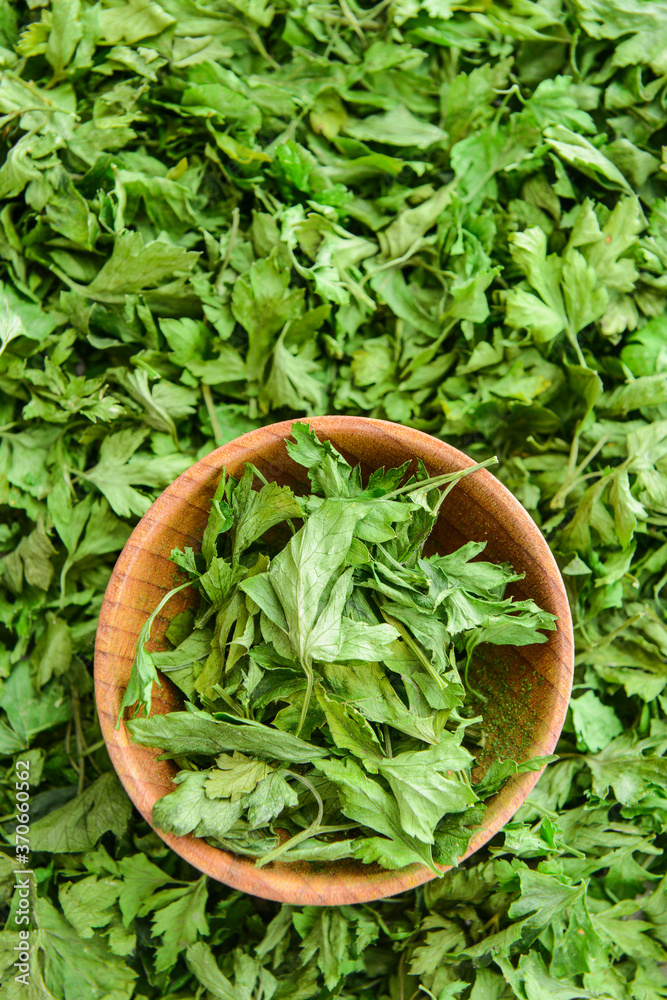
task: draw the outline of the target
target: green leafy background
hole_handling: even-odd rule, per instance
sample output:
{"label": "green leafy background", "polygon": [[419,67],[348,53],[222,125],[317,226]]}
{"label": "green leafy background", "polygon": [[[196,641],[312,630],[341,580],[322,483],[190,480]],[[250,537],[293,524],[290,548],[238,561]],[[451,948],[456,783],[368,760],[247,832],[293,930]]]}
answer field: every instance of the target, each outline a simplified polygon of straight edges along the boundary
{"label": "green leafy background", "polygon": [[[667,995],[667,880],[663,850],[667,823],[667,635],[662,594],[667,583],[667,162],[667,2],[663,0],[382,0],[275,0],[102,0],[0,1],[0,504],[0,602],[1,902],[5,929],[0,934],[4,996],[75,1000],[389,998],[656,1000]],[[174,856],[133,812],[101,745],[90,680],[96,621],[110,569],[133,526],[161,490],[198,457],[247,430],[286,417],[328,412],[370,415],[410,424],[450,441],[478,460],[499,454],[498,475],[539,523],[562,567],[577,629],[577,668],[571,711],[554,762],[510,825],[460,870],[392,901],[338,908],[282,907],[210,883]],[[14,891],[15,760],[30,761],[33,958],[30,988],[14,981],[18,896]]]}

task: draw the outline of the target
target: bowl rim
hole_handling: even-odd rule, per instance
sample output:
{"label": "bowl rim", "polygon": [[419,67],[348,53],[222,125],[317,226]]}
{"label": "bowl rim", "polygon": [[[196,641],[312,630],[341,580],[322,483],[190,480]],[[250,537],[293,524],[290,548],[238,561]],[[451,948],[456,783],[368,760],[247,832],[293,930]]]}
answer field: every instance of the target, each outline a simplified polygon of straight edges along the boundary
{"label": "bowl rim", "polygon": [[[275,441],[286,440],[294,423],[307,423],[325,439],[332,430],[362,431],[398,440],[404,448],[408,443],[415,457],[425,454],[462,469],[475,464],[467,455],[445,442],[422,431],[375,418],[340,415],[328,415],[287,420],[257,428],[211,451],[187,469],[162,492],[131,533],[114,567],[104,596],[96,635],[94,668],[96,704],[103,737],[115,771],[140,814],[170,848],[200,871],[229,886],[263,898],[299,905],[338,905],[367,902],[396,895],[438,877],[419,863],[397,871],[363,869],[335,874],[335,862],[324,871],[302,871],[302,866],[276,863],[258,870],[252,860],[218,849],[191,835],[177,837],[154,828],[151,821],[152,806],[159,796],[151,791],[147,773],[156,766],[155,752],[130,742],[125,724],[114,728],[121,697],[120,684],[112,678],[119,659],[129,659],[114,650],[113,637],[119,630],[123,612],[122,596],[127,590],[132,566],[148,540],[159,538],[160,530],[186,500],[183,495],[234,462],[252,460],[249,452],[269,435]],[[574,673],[574,641],[570,609],[559,567],[536,523],[509,490],[485,468],[460,483],[475,480],[475,489],[492,499],[494,509],[508,512],[526,547],[548,576],[559,615],[553,641],[558,645],[560,669],[553,686],[559,697],[548,720],[548,732],[540,746],[540,753],[551,754],[558,740],[566,717]],[[510,820],[542,775],[544,768],[509,779],[499,794],[487,801],[486,815],[459,864],[481,848]],[[445,873],[453,866],[436,866]]]}

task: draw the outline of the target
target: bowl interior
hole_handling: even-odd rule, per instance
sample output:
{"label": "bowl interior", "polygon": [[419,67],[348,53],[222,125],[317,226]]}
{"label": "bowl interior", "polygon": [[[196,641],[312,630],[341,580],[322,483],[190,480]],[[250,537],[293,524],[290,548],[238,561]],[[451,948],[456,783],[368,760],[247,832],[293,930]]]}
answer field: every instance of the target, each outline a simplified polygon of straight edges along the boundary
{"label": "bowl interior", "polygon": [[[171,779],[178,769],[173,762],[157,760],[160,752],[131,743],[124,725],[115,729],[119,706],[128,681],[140,629],[166,592],[184,578],[169,557],[172,548],[199,548],[212,497],[223,467],[234,476],[241,475],[245,461],[252,461],[266,477],[303,493],[308,486],[307,473],[288,457],[284,443],[291,430],[291,421],[256,430],[214,451],[179,477],[156,501],[131,535],[113,571],[100,616],[95,650],[95,679],[98,714],[111,759],[132,801],[149,822],[154,801],[173,788]],[[490,696],[483,710],[487,740],[479,769],[495,757],[519,760],[552,752],[563,725],[572,683],[573,651],[571,619],[562,579],[544,538],[525,510],[489,472],[482,470],[461,480],[447,497],[428,545],[445,554],[471,539],[488,543],[482,558],[509,563],[526,577],[511,587],[516,599],[532,597],[541,607],[559,616],[558,626],[546,643],[525,647],[481,647],[473,665],[474,683]],[[397,873],[347,860],[325,865],[276,863],[257,870],[251,860],[229,854],[191,836],[177,838],[157,831],[163,839],[191,864],[224,883],[261,897],[298,904],[340,905],[382,898],[408,889],[435,877],[425,868],[416,864]],[[363,473],[421,458],[431,474],[442,474],[474,464],[465,455],[431,436],[385,421],[351,417],[318,417],[308,421],[321,438],[328,438],[352,465],[361,463]],[[513,816],[538,779],[538,771],[512,778],[488,804],[483,823],[471,841],[466,857],[484,844]],[[165,648],[164,633],[171,619],[194,598],[188,589],[173,597],[153,626],[153,648]],[[153,712],[167,712],[181,705],[181,693],[166,678],[153,695]]]}

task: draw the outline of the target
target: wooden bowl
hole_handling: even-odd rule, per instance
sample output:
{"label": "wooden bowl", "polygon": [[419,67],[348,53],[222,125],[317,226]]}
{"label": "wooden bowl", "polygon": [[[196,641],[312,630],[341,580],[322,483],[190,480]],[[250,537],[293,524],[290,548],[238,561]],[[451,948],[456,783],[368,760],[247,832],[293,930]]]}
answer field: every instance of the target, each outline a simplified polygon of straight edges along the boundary
{"label": "wooden bowl", "polygon": [[[199,547],[211,500],[223,467],[236,478],[250,460],[268,477],[304,493],[305,471],[288,457],[284,442],[291,432],[292,420],[251,431],[201,459],[164,491],[133,531],[116,564],[105,595],[97,631],[95,657],[95,689],[100,722],[111,760],[131,800],[149,823],[154,802],[173,788],[171,779],[178,769],[172,761],[158,761],[159,751],[132,744],[125,727],[115,728],[120,703],[127,684],[141,627],[167,591],[184,578],[169,557],[172,548]],[[524,508],[493,475],[483,469],[461,480],[445,500],[432,538],[438,551],[448,553],[470,539],[487,541],[484,559],[507,561],[526,578],[511,588],[517,598],[529,597],[560,618],[547,643],[524,647],[492,647],[483,664],[483,683],[491,695],[484,711],[488,735],[483,756],[522,759],[552,753],[564,723],[572,682],[574,652],[570,612],[560,572],[543,536]],[[417,864],[396,872],[350,860],[323,865],[277,862],[258,870],[250,859],[222,851],[193,836],[178,837],[157,831],[165,842],[192,865],[225,884],[260,897],[294,904],[338,905],[370,901],[403,892],[434,878],[433,872]],[[308,421],[322,439],[329,439],[353,465],[360,461],[366,473],[380,467],[396,467],[408,459],[421,458],[432,475],[442,474],[475,464],[463,453],[424,433],[382,420],[344,416],[323,416]],[[541,772],[529,772],[511,779],[489,803],[482,824],[472,840],[465,858],[479,849],[508,822],[534,786]],[[154,648],[165,648],[164,633],[170,619],[194,598],[188,588],[173,598],[153,626]],[[153,712],[165,713],[181,705],[181,693],[165,677],[153,695]]]}

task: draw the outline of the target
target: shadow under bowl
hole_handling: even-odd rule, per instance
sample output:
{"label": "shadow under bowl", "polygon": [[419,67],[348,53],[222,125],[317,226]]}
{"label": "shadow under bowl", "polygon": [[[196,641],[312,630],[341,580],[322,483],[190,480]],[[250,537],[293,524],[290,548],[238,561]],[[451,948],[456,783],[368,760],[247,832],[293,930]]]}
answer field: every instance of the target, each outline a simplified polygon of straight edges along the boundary
{"label": "shadow under bowl", "polygon": [[[290,459],[284,446],[293,422],[285,421],[250,432],[207,455],[179,477],[157,499],[132,533],[114,568],[101,609],[95,649],[95,692],[101,727],[111,760],[131,800],[149,824],[154,802],[173,789],[172,778],[179,770],[173,761],[158,761],[160,751],[131,743],[125,724],[115,728],[119,707],[129,679],[140,630],[163,596],[184,577],[169,557],[173,548],[199,550],[214,491],[223,469],[238,478],[249,460],[268,478],[302,493],[308,484],[306,471]],[[481,768],[495,758],[522,760],[552,753],[564,724],[572,683],[574,652],[571,617],[562,578],[547,544],[533,520],[508,490],[488,471],[482,470],[460,480],[445,501],[428,547],[445,555],[470,540],[487,542],[483,559],[509,563],[526,577],[510,587],[516,599],[530,598],[559,618],[546,643],[522,647],[482,647],[473,667],[477,686],[483,685],[489,699],[483,710],[486,739]],[[395,872],[352,860],[325,864],[275,862],[259,870],[251,859],[227,853],[192,835],[179,837],[156,830],[165,842],[193,866],[223,883],[256,896],[297,905],[339,905],[372,901],[405,891],[436,877],[418,863]],[[343,416],[323,416],[307,420],[321,439],[329,439],[351,464],[361,463],[363,473],[421,458],[432,476],[474,465],[462,452],[422,432],[381,420]],[[508,822],[529,794],[542,772],[527,772],[509,780],[488,804],[481,826],[473,836],[465,858],[477,851]],[[194,599],[189,589],[174,596],[152,628],[152,649],[168,648],[163,635],[171,619]],[[163,675],[161,688],[154,688],[152,713],[164,713],[182,707],[182,693]]]}

